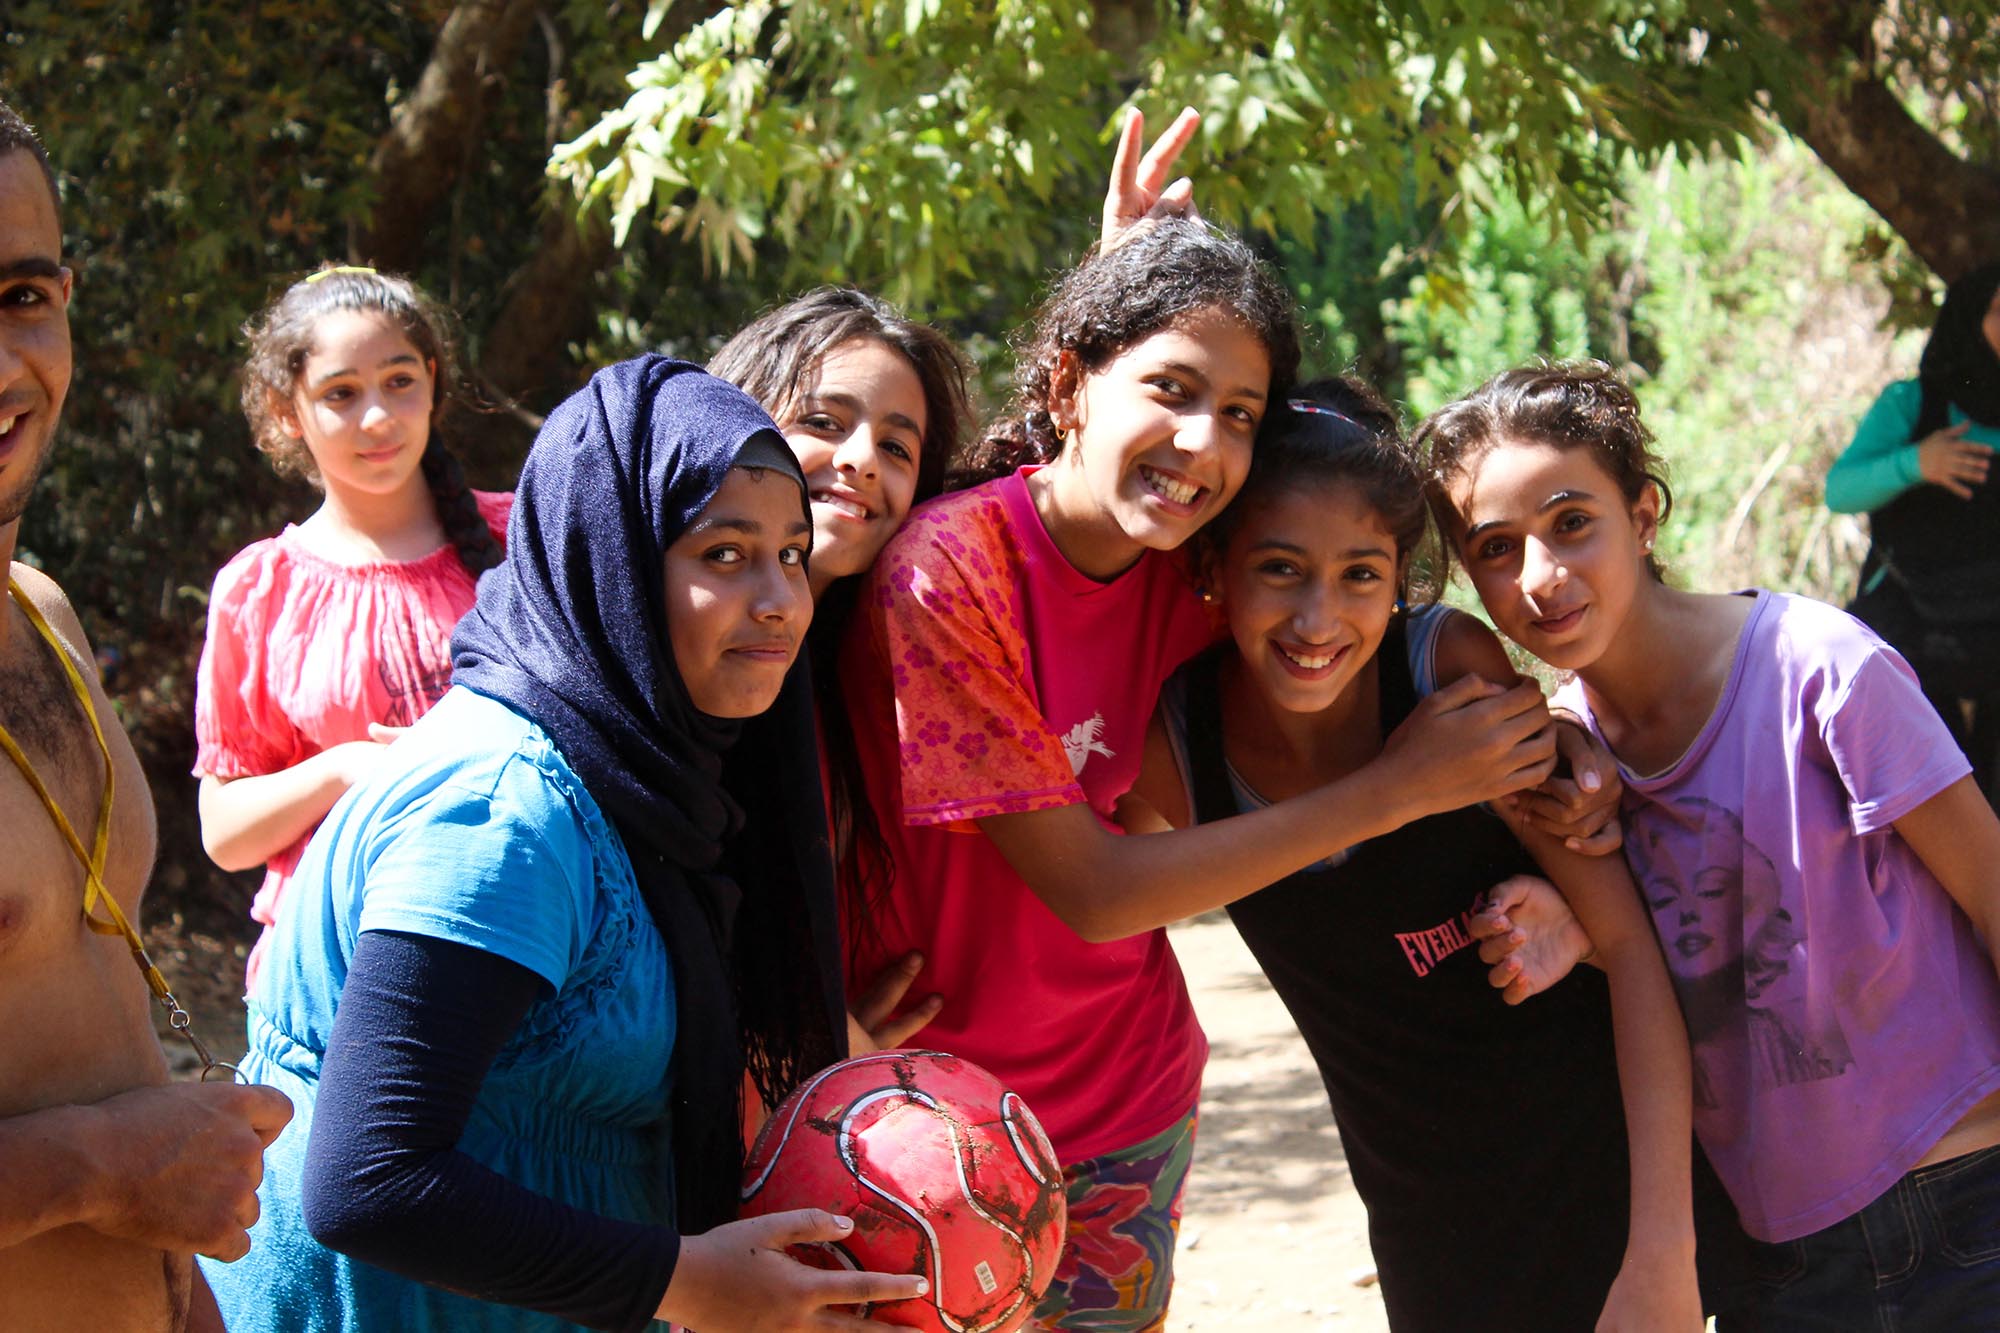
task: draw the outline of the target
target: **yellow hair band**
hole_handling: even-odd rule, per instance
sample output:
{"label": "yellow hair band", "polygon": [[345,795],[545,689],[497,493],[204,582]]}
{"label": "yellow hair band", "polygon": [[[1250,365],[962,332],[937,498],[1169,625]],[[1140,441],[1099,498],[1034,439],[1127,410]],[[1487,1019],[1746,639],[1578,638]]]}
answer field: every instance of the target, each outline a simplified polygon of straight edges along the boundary
{"label": "yellow hair band", "polygon": [[338,274],[348,274],[376,276],[378,271],[372,267],[352,265],[340,265],[321,269],[307,276],[303,281],[309,285],[330,276]]}

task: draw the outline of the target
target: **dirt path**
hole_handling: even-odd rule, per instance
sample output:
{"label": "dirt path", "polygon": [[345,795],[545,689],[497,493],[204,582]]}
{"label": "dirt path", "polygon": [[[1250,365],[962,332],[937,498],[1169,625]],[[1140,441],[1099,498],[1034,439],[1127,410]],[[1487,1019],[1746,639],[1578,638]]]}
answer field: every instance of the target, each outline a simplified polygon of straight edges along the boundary
{"label": "dirt path", "polygon": [[1385,1333],[1387,1325],[1378,1289],[1356,1283],[1371,1270],[1364,1209],[1355,1195],[1317,1072],[1285,1010],[1226,917],[1219,913],[1173,928],[1173,941],[1211,1044],[1194,1165],[1182,1228],[1170,1327],[1176,1330],[1257,1330],[1261,1333]]}

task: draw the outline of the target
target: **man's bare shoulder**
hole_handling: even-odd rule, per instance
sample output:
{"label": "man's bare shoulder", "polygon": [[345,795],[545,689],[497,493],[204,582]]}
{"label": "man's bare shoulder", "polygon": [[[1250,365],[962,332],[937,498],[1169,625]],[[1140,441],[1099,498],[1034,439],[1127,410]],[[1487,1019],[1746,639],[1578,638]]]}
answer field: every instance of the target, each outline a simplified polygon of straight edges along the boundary
{"label": "man's bare shoulder", "polygon": [[88,636],[66,593],[50,576],[35,567],[16,561],[9,565],[9,577],[46,621],[90,677],[94,679],[95,669]]}

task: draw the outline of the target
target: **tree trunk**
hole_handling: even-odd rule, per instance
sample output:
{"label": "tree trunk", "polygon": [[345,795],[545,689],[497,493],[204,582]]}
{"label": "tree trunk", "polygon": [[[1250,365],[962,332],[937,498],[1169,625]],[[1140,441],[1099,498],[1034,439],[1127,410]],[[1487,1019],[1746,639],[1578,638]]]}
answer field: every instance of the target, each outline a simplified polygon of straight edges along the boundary
{"label": "tree trunk", "polygon": [[[418,267],[437,233],[431,223],[466,163],[474,160],[487,136],[484,119],[494,86],[515,67],[538,14],[538,0],[461,0],[442,24],[430,61],[370,160],[378,191],[375,212],[353,242],[355,256],[407,272]],[[565,348],[589,335],[595,304],[595,277],[613,255],[608,226],[596,218],[580,223],[573,200],[558,194],[545,206],[536,249],[508,280],[501,308],[484,334],[478,373],[490,389],[516,403],[523,410],[492,422],[467,444],[465,463],[475,479],[514,475],[538,414],[575,387],[577,376]],[[697,22],[724,8],[723,0],[675,0],[652,40],[663,51]],[[551,137],[562,120],[561,83],[552,73],[548,118]],[[524,186],[529,194],[546,183]]]}
{"label": "tree trunk", "polygon": [[1897,232],[1925,264],[1947,282],[2000,254],[2000,171],[1962,159],[1908,113],[1893,91],[1879,78],[1871,28],[1879,7],[1840,0],[1807,0],[1798,4],[1766,3],[1766,22],[1793,41],[1805,77],[1774,99],[1780,120]]}
{"label": "tree trunk", "polygon": [[496,87],[516,65],[536,14],[537,0],[462,0],[443,21],[432,55],[412,92],[397,108],[369,163],[378,200],[370,217],[350,241],[352,258],[407,273],[424,260],[433,217],[484,140],[483,123]]}
{"label": "tree trunk", "polygon": [[530,412],[539,413],[574,389],[577,375],[564,351],[567,345],[588,335],[596,306],[595,277],[613,255],[609,227],[600,216],[579,222],[573,200],[559,193],[548,203],[540,225],[540,241],[530,259],[509,279],[500,310],[486,332],[478,371],[485,381]]}

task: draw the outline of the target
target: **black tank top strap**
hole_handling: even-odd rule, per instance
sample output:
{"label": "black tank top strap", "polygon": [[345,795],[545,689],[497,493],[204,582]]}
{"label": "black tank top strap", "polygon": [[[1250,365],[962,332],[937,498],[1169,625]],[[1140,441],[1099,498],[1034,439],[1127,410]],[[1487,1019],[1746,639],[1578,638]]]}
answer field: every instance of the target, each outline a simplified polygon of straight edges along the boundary
{"label": "black tank top strap", "polygon": [[1223,738],[1219,673],[1225,651],[1233,650],[1233,644],[1227,641],[1214,645],[1190,661],[1184,669],[1185,742],[1195,823],[1209,823],[1240,813],[1229,779]]}
{"label": "black tank top strap", "polygon": [[1408,613],[1399,612],[1392,616],[1375,658],[1378,680],[1378,704],[1382,735],[1386,738],[1415,708],[1418,697],[1409,659],[1407,632]]}

